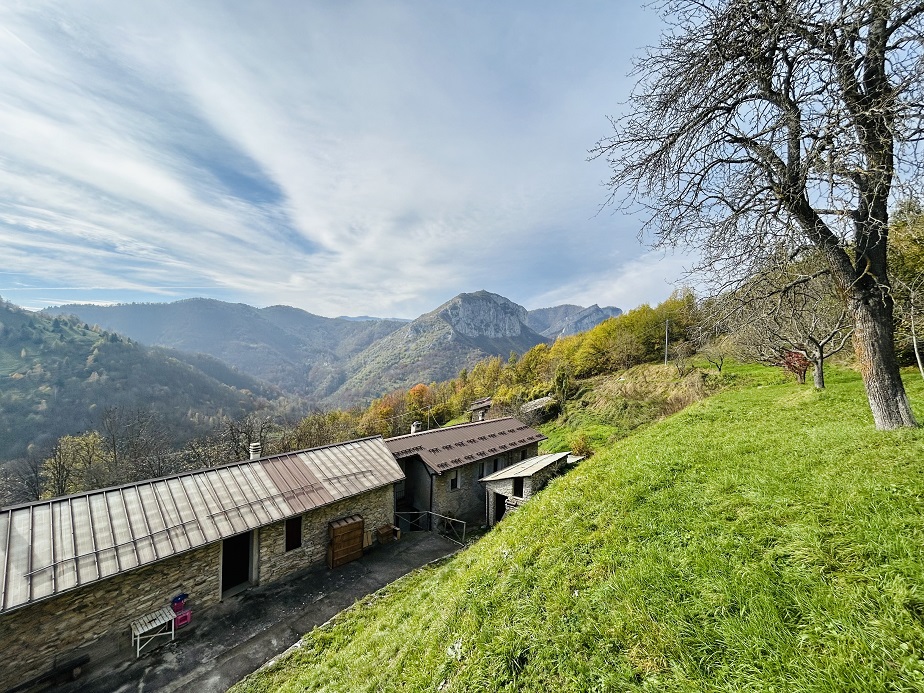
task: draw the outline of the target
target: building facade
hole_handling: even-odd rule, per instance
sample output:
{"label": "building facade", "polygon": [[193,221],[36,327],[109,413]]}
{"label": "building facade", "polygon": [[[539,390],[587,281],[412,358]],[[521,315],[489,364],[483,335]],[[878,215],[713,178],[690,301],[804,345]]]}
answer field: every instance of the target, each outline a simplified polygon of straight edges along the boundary
{"label": "building facade", "polygon": [[448,427],[386,439],[385,443],[394,455],[405,475],[405,480],[396,487],[396,502],[399,512],[407,516],[426,511],[452,518],[480,524],[487,522],[484,490],[478,480],[487,475],[538,454],[538,444],[546,437],[514,418],[507,417]]}
{"label": "building facade", "polygon": [[98,658],[119,651],[133,657],[129,626],[138,617],[167,605],[177,594],[188,594],[193,611],[214,604],[246,587],[278,580],[293,572],[323,562],[328,550],[328,523],[347,516],[362,515],[370,539],[375,528],[392,525],[394,509],[394,486],[404,475],[380,437],[233,464],[206,470],[0,510],[0,653],[0,690],[6,690],[86,653]]}

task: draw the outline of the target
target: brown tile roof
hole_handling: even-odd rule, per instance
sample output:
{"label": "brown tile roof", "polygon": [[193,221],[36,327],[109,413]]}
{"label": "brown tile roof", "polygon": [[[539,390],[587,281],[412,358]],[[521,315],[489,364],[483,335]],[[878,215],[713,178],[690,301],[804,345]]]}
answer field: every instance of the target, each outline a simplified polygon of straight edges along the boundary
{"label": "brown tile roof", "polygon": [[385,443],[397,459],[417,454],[432,471],[439,473],[500,454],[546,439],[544,435],[512,417],[507,417],[448,427],[386,439]]}
{"label": "brown tile roof", "polygon": [[404,479],[404,474],[379,436],[243,462],[56,499],[0,509],[0,613],[147,564],[383,486]]}

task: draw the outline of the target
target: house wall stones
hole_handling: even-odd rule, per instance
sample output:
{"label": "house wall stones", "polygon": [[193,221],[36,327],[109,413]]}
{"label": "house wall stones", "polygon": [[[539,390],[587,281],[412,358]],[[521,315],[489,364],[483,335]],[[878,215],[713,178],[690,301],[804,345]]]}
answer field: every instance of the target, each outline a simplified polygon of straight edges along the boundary
{"label": "house wall stones", "polygon": [[486,511],[489,525],[493,526],[499,494],[505,497],[507,510],[512,510],[521,505],[545,487],[549,481],[561,473],[561,468],[557,465],[552,465],[538,471],[531,476],[522,477],[523,481],[523,489],[522,496],[514,496],[514,478],[508,478],[485,482],[484,486],[486,490]]}
{"label": "house wall stones", "polygon": [[366,530],[375,529],[384,525],[391,525],[394,519],[394,485],[388,485],[355,497],[342,500],[302,515],[302,547],[285,552],[285,521],[261,527],[259,534],[259,584],[275,581],[293,572],[325,560],[329,541],[328,524],[333,520],[357,514],[364,518]]}

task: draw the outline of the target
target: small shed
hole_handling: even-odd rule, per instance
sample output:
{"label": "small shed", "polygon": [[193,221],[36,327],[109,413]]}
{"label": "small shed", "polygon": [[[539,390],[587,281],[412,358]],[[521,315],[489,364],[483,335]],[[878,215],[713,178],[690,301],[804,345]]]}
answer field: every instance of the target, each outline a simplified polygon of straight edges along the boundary
{"label": "small shed", "polygon": [[573,455],[569,452],[545,454],[530,458],[484,477],[480,480],[485,489],[488,526],[493,526],[509,511],[516,509],[544,487],[550,481],[585,458]]}
{"label": "small shed", "polygon": [[474,400],[469,407],[470,417],[472,422],[480,422],[485,420],[488,412],[492,405],[492,398],[489,397]]}

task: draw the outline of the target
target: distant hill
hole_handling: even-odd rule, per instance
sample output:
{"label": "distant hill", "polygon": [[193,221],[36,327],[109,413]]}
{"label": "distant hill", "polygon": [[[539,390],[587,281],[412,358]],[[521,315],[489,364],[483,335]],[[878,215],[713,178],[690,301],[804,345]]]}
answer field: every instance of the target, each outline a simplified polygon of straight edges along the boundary
{"label": "distant hill", "polygon": [[319,401],[335,391],[348,377],[342,368],[348,359],[406,323],[395,320],[356,320],[322,317],[289,306],[274,306],[260,309],[245,305],[198,298],[163,304],[124,304],[112,306],[66,305],[45,311],[52,314],[75,314],[90,324],[95,324],[146,344],[164,346],[187,352],[207,354],[290,393]]}
{"label": "distant hill", "polygon": [[0,450],[0,460],[23,455],[30,444],[41,444],[97,425],[103,408],[117,406],[150,408],[164,416],[178,442],[202,432],[222,415],[239,416],[280,395],[279,391],[208,356],[191,357],[164,349],[146,347],[106,330],[94,329],[77,317],[53,316],[29,312],[6,303],[0,303]]}
{"label": "distant hill", "polygon": [[591,329],[608,318],[621,315],[622,311],[615,307],[600,307],[596,304],[586,308],[576,305],[564,304],[557,306],[529,311],[527,321],[530,328],[548,338],[554,339],[558,337],[571,335]]}
{"label": "distant hill", "polygon": [[331,397],[336,402],[355,402],[401,387],[407,387],[419,382],[439,381],[453,377],[463,368],[472,366],[479,360],[495,355],[507,356],[512,350],[521,353],[547,340],[528,326],[526,309],[499,295],[483,291],[460,294],[431,312],[423,315],[374,344],[351,360],[346,370],[352,374]]}
{"label": "distant hill", "polygon": [[199,298],[163,304],[124,304],[112,306],[66,305],[44,311],[51,315],[72,314],[91,325],[126,336],[141,343],[208,355],[286,392],[322,405],[352,405],[400,387],[449,378],[487,356],[524,352],[538,343],[590,328],[610,316],[620,314],[619,309],[566,305],[530,311],[499,295],[482,291],[461,294],[434,310],[412,321],[361,317],[326,318],[293,307],[278,305],[260,309],[246,305]]}
{"label": "distant hill", "polygon": [[396,318],[384,318],[369,316],[347,316],[339,316],[335,319],[351,321],[371,321],[392,320],[400,322],[410,322],[410,319]]}

